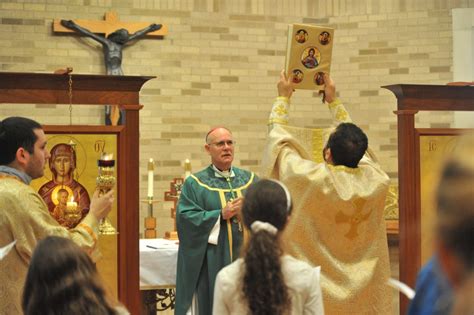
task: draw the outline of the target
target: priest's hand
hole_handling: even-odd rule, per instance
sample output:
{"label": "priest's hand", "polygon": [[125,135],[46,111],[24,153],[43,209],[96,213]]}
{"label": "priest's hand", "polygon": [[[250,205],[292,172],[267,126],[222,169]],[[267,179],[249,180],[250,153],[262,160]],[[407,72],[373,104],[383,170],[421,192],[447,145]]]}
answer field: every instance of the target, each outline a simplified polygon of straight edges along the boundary
{"label": "priest's hand", "polygon": [[291,98],[294,88],[291,78],[292,77],[288,78],[285,73],[285,70],[281,70],[280,76],[279,80],[277,84],[278,91],[278,95],[281,97],[287,97],[288,99]]}
{"label": "priest's hand", "polygon": [[244,198],[240,197],[232,201],[227,202],[227,204],[221,211],[221,215],[224,220],[230,219],[231,218],[237,215],[240,216],[240,214],[243,202],[243,199]]}
{"label": "priest's hand", "polygon": [[336,100],[336,89],[334,81],[331,78],[328,73],[324,73],[324,79],[325,87],[323,93],[323,102],[331,103]]}
{"label": "priest's hand", "polygon": [[90,211],[97,219],[98,220],[105,218],[109,212],[110,212],[115,198],[114,194],[114,190],[112,190],[101,196],[99,196],[99,190],[96,190],[92,198],[90,206]]}

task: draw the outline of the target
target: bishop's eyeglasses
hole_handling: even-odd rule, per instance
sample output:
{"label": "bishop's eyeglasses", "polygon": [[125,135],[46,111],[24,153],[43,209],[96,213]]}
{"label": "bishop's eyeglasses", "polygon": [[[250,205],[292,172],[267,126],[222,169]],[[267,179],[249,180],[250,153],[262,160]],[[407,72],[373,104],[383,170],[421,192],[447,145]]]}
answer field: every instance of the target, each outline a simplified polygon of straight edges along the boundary
{"label": "bishop's eyeglasses", "polygon": [[219,148],[223,148],[226,145],[230,147],[234,146],[236,144],[235,140],[225,140],[227,141],[222,141],[208,144],[210,145],[214,145]]}

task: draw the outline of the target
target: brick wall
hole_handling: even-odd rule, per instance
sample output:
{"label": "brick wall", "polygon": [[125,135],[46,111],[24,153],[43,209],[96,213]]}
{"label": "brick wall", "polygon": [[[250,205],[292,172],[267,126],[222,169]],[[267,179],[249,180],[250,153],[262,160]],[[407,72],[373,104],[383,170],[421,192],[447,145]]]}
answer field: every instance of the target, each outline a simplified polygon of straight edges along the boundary
{"label": "brick wall", "polygon": [[[287,23],[313,23],[336,28],[333,56],[332,73],[340,95],[354,119],[368,134],[371,146],[377,154],[384,168],[395,182],[397,177],[397,153],[395,96],[379,86],[400,83],[443,84],[452,80],[452,8],[473,7],[474,1],[436,0],[414,1],[391,0],[377,1],[303,1],[197,0],[193,1],[123,0],[2,0],[0,4],[0,70],[19,72],[49,72],[72,65],[76,74],[105,74],[102,50],[98,43],[83,37],[52,34],[52,19],[77,19],[102,20],[105,12],[114,9],[121,20],[168,24],[169,34],[162,39],[142,39],[124,50],[123,71],[130,75],[152,75],[158,77],[145,85],[141,93],[142,102],[140,147],[141,199],[146,195],[146,163],[151,156],[157,161],[155,194],[161,199],[172,178],[183,174],[183,160],[190,158],[194,172],[208,165],[209,159],[203,149],[205,132],[213,125],[225,125],[232,130],[238,143],[235,164],[258,172],[266,131],[266,121],[276,89],[277,76],[284,65]],[[301,126],[326,126],[330,121],[329,113],[312,91],[296,91],[291,111],[292,123]],[[29,116],[45,124],[70,121],[67,106],[35,105],[19,108],[14,105],[1,105],[0,119],[13,115]],[[74,123],[99,124],[103,119],[102,108],[79,107],[73,110]],[[452,113],[430,113],[418,116],[418,126],[449,127],[453,120]],[[169,217],[170,201],[156,205],[159,235],[172,228],[172,221]],[[143,204],[142,217],[147,214]]]}

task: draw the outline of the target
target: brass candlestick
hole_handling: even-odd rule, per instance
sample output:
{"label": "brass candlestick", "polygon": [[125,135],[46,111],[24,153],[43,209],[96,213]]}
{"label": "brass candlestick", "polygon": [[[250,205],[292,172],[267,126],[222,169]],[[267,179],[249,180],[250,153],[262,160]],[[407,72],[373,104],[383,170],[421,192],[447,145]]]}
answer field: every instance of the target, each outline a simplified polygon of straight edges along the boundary
{"label": "brass candlestick", "polygon": [[[101,196],[108,192],[115,186],[116,180],[114,173],[115,160],[113,160],[113,155],[111,154],[102,153],[101,157],[98,161],[98,169],[99,173],[96,179],[96,184],[99,190],[99,196]],[[112,225],[107,217],[101,219],[99,226],[99,233],[102,235],[114,235],[119,233],[116,230]]]}

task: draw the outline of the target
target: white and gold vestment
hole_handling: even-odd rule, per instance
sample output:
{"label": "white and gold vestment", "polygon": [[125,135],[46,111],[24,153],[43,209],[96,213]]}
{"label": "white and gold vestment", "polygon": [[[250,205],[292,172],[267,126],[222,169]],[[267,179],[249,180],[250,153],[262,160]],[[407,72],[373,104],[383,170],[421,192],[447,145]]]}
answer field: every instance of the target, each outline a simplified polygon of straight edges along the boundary
{"label": "white and gold vestment", "polygon": [[21,301],[24,284],[30,260],[37,242],[48,236],[58,236],[72,239],[76,243],[87,251],[93,258],[99,255],[97,247],[98,223],[96,218],[90,212],[78,226],[69,230],[61,226],[50,214],[44,201],[35,190],[15,176],[0,173],[0,248],[16,240],[15,247],[0,262],[0,314],[23,314],[21,307]]}
{"label": "white and gold vestment", "polygon": [[[297,258],[321,267],[321,284],[326,314],[391,314],[391,292],[386,282],[390,276],[388,249],[384,216],[385,199],[389,185],[389,178],[377,163],[373,155],[368,151],[361,160],[357,168],[351,168],[340,165],[336,166],[325,163],[322,158],[322,151],[330,130],[298,128],[287,125],[289,104],[286,98],[278,97],[274,103],[270,119],[270,133],[263,160],[263,176],[282,180],[288,187],[292,196],[294,208],[283,238],[287,252]],[[340,101],[336,100],[329,107],[335,123],[350,122],[349,115]]]}

